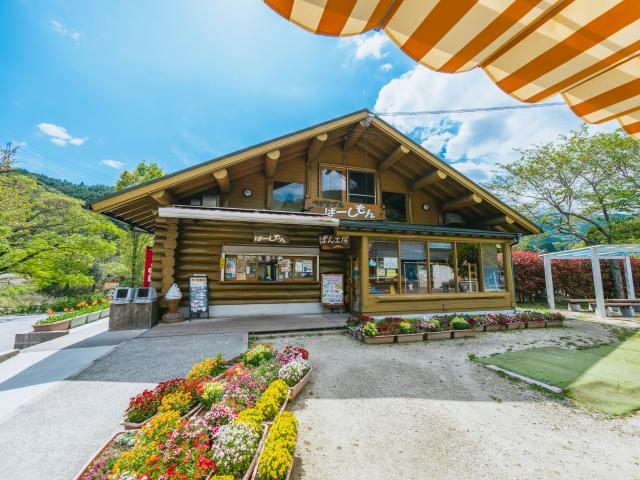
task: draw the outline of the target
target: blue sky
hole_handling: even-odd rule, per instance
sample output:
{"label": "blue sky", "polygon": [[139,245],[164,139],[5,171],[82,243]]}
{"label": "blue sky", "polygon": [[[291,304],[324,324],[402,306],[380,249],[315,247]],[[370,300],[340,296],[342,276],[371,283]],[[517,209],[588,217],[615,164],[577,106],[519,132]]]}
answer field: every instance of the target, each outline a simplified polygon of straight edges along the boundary
{"label": "blue sky", "polygon": [[[480,70],[456,76],[433,73],[409,60],[380,32],[346,40],[312,35],[282,19],[259,0],[217,1],[82,1],[6,0],[0,3],[3,74],[0,78],[0,141],[21,145],[18,158],[21,167],[62,178],[89,183],[113,183],[122,168],[132,168],[141,160],[157,162],[169,172],[365,107],[380,111],[414,110],[473,107],[516,103],[491,84]],[[496,164],[513,158],[513,148],[548,140],[581,124],[565,106],[525,111],[431,117],[389,118],[393,124],[476,180],[487,180]]]}

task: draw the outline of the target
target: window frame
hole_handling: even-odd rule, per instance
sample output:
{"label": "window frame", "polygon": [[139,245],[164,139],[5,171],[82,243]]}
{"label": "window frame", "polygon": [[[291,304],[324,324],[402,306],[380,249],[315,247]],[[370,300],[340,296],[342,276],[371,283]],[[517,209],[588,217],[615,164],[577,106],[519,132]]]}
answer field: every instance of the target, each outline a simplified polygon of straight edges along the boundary
{"label": "window frame", "polygon": [[[334,201],[339,201],[353,203],[360,203],[368,205],[379,205],[378,190],[378,174],[377,170],[368,168],[355,168],[342,165],[336,166],[329,164],[320,164],[318,174],[319,187],[318,189],[320,196],[323,200]],[[349,200],[349,179],[351,171],[370,174],[374,176],[372,197],[373,197],[373,203],[359,202],[353,202]],[[345,179],[345,188],[342,192],[342,197],[340,200],[331,198],[325,198],[323,195],[323,187],[322,183],[323,177],[322,171],[326,169],[340,171],[343,175]],[[353,194],[357,196],[361,194]]]}
{"label": "window frame", "polygon": [[[271,201],[272,209],[278,211],[296,212],[300,212],[304,210],[305,196],[305,187],[304,182],[296,181],[288,181],[274,180],[271,193]],[[275,196],[276,192],[276,184],[286,184],[286,186],[292,185],[294,184],[302,187],[302,194],[300,199],[294,201],[300,203],[300,209],[296,210],[284,210],[281,208],[272,208],[276,202]],[[277,201],[281,203],[283,202]]]}

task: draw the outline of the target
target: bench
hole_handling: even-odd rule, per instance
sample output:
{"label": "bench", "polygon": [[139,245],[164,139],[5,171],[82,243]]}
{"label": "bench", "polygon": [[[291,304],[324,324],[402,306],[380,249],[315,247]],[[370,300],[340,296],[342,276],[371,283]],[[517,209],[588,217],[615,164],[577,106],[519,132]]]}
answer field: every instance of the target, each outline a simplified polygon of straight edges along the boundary
{"label": "bench", "polygon": [[[633,316],[635,312],[640,312],[640,299],[605,299],[605,306],[609,311],[613,308],[617,308],[623,316]],[[568,299],[568,309],[571,311],[582,311],[582,304],[587,304],[590,312],[596,310],[596,299]]]}

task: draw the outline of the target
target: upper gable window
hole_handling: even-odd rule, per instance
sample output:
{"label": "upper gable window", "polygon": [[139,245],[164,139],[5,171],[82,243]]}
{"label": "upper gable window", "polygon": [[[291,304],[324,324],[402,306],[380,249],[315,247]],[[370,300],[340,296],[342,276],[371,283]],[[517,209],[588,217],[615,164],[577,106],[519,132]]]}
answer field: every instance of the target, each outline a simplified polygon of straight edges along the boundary
{"label": "upper gable window", "polygon": [[348,169],[348,201],[356,203],[375,204],[376,202],[376,175],[374,172],[354,170]]}
{"label": "upper gable window", "polygon": [[304,184],[296,182],[274,182],[273,187],[272,207],[274,210],[293,211],[302,211],[304,200]]}
{"label": "upper gable window", "polygon": [[343,171],[337,169],[323,168],[321,174],[322,197],[328,199],[343,200],[346,189],[346,177]]}
{"label": "upper gable window", "polygon": [[386,220],[394,222],[406,222],[407,218],[406,201],[406,196],[404,193],[388,192],[382,191],[382,203],[385,208],[385,214]]}
{"label": "upper gable window", "polygon": [[321,190],[322,198],[329,199],[347,201],[355,203],[372,204],[376,204],[376,173],[371,171],[367,171],[355,169],[335,168],[326,167],[321,169]]}

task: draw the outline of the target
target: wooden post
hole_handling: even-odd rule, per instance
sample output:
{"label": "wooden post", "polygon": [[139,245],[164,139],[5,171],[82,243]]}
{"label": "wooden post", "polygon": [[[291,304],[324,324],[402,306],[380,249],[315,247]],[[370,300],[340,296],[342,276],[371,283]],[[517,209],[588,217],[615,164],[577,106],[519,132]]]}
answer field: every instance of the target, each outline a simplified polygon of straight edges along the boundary
{"label": "wooden post", "polygon": [[555,309],[555,302],[553,286],[551,264],[551,257],[546,254],[543,258],[546,288],[548,304],[550,309]]}
{"label": "wooden post", "polygon": [[364,314],[369,302],[369,273],[368,256],[369,246],[368,237],[364,236],[361,239],[359,255],[360,273],[360,311]]}
{"label": "wooden post", "polygon": [[[162,276],[162,295],[164,296],[174,282],[175,276],[175,251],[177,247],[178,231],[178,219],[168,218],[166,235],[163,243]],[[164,299],[162,299],[163,305],[164,307]]]}
{"label": "wooden post", "polygon": [[602,282],[600,261],[597,247],[591,247],[591,262],[593,275],[596,303],[596,312],[599,317],[606,318],[606,310]]}
{"label": "wooden post", "polygon": [[512,306],[514,309],[516,305],[515,296],[515,288],[512,257],[511,248],[511,244],[507,243],[503,243],[503,264],[505,271],[505,279],[506,287],[507,291],[511,293],[511,300]]}
{"label": "wooden post", "polygon": [[631,263],[629,255],[624,258],[624,263],[625,277],[627,289],[627,299],[636,299],[635,290],[633,280],[633,276]]}

